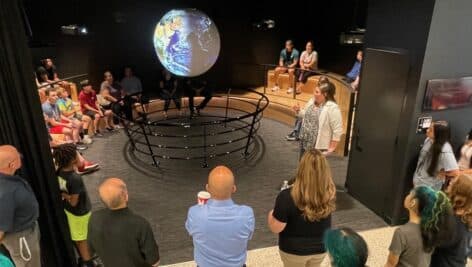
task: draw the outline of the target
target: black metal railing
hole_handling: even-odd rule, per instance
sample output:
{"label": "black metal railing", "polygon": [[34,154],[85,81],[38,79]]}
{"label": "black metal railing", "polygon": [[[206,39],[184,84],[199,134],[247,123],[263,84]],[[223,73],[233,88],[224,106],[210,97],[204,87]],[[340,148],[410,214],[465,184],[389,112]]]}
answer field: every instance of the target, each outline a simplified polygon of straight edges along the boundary
{"label": "black metal railing", "polygon": [[256,95],[255,99],[242,98],[231,94],[231,88],[226,94],[214,95],[206,108],[212,110],[193,118],[182,115],[178,115],[167,118],[161,115],[164,110],[156,107],[151,103],[152,111],[145,112],[144,104],[140,103],[137,106],[138,116],[132,121],[127,120],[124,116],[115,113],[124,123],[124,129],[129,141],[131,152],[135,154],[136,158],[146,163],[150,163],[157,167],[161,164],[160,160],[202,160],[202,167],[208,167],[208,160],[227,155],[241,151],[243,158],[248,158],[255,150],[255,138],[260,127],[263,112],[269,104],[268,98],[262,93],[248,89],[243,91]]}

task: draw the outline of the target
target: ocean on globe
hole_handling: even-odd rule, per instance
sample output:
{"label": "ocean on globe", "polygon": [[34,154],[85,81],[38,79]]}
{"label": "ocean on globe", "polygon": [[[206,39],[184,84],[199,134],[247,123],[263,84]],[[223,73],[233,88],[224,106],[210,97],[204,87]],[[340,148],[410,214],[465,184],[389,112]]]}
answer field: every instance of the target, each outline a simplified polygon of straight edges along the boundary
{"label": "ocean on globe", "polygon": [[160,20],[156,26],[153,39],[154,46],[158,57],[160,61],[167,70],[176,75],[186,77],[194,77],[202,74],[209,70],[214,64],[218,57],[220,49],[220,39],[217,27],[214,23],[207,15],[200,11],[195,9],[181,9],[168,11]]}

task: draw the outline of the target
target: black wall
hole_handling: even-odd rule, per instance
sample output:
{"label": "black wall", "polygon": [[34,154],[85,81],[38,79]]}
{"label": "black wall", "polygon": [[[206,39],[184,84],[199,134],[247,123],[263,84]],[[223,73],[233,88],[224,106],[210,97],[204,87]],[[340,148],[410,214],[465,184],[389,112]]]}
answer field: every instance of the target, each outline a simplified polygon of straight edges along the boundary
{"label": "black wall", "polygon": [[[37,59],[47,56],[55,57],[57,64],[64,76],[88,71],[93,82],[97,85],[102,78],[103,71],[109,68],[119,75],[123,66],[128,64],[133,65],[147,88],[153,88],[157,83],[157,73],[161,67],[153,49],[152,40],[154,28],[161,16],[170,9],[192,7],[200,9],[212,18],[219,29],[222,46],[219,59],[215,65],[207,74],[209,80],[218,86],[247,86],[262,85],[264,76],[260,68],[256,68],[253,64],[276,63],[278,59],[278,54],[286,39],[292,38],[299,50],[303,50],[306,41],[312,38],[315,42],[315,49],[319,52],[320,67],[341,73],[348,71],[354,60],[357,47],[339,46],[339,34],[355,26],[365,27],[365,16],[367,0],[345,0],[342,6],[337,3],[301,0],[288,2],[286,6],[270,1],[215,1],[206,0],[194,1],[147,1],[72,1],[54,2],[26,1],[26,9],[33,32],[35,42],[39,48],[33,48],[33,56]],[[91,34],[86,37],[64,37],[59,34],[59,26],[76,23],[87,25]],[[252,23],[267,18],[275,19],[276,28],[268,31],[257,31],[252,29]],[[46,48],[39,43],[54,43],[52,47]],[[117,22],[117,17],[121,18],[121,22]]]}

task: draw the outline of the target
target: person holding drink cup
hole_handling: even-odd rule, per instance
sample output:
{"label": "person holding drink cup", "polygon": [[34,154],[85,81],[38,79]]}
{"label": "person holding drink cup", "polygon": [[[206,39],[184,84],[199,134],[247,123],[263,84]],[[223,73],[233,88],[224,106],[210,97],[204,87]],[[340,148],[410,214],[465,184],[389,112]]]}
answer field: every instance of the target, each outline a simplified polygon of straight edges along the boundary
{"label": "person holding drink cup", "polygon": [[197,194],[198,203],[189,209],[185,226],[189,234],[193,237],[194,251],[194,259],[198,266],[211,267],[223,266],[230,267],[240,267],[245,266],[247,254],[247,245],[253,234],[255,225],[255,220],[252,208],[244,205],[236,205],[231,198],[232,194],[236,192],[236,187],[234,181],[234,176],[231,170],[224,166],[217,166],[210,172],[206,189],[208,192],[203,191]]}

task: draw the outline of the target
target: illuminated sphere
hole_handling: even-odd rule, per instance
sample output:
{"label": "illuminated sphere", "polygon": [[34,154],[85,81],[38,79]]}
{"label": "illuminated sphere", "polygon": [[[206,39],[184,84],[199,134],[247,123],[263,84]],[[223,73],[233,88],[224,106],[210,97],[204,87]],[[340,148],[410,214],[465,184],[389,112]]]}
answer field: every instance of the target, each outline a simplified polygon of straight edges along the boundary
{"label": "illuminated sphere", "polygon": [[194,77],[202,74],[209,70],[214,64],[218,57],[220,49],[220,39],[218,30],[215,24],[207,15],[200,11],[195,9],[180,9],[178,10],[171,10],[164,15],[157,24],[154,33],[153,41],[155,50],[160,61],[167,70],[176,75],[186,77]]}

